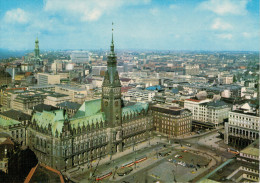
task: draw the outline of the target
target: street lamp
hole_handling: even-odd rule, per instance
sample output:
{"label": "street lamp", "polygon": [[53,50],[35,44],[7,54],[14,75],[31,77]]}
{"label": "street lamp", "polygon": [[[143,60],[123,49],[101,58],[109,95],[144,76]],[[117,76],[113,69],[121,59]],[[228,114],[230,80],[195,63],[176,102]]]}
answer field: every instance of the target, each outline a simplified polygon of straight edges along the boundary
{"label": "street lamp", "polygon": [[135,150],[134,148],[135,144],[135,140],[133,143],[133,153]]}
{"label": "street lamp", "polygon": [[118,168],[118,166],[115,166],[115,171],[114,172],[113,179],[115,179],[115,174]]}
{"label": "street lamp", "polygon": [[177,182],[176,179],[174,172],[175,172],[173,168],[172,172],[174,177],[174,182]]}

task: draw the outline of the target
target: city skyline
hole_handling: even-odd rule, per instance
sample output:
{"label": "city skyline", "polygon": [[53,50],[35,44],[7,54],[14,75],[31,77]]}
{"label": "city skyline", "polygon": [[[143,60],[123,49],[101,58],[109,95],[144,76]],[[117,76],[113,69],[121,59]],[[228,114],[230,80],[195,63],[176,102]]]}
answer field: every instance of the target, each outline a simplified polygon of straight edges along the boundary
{"label": "city skyline", "polygon": [[40,49],[107,49],[111,34],[111,22],[114,22],[116,49],[138,49],[161,50],[197,50],[220,51],[228,50],[231,51],[259,51],[259,23],[258,19],[259,15],[259,2],[255,0],[247,1],[248,0],[234,1],[230,0],[222,1],[215,0],[197,1],[167,1],[147,0],[137,1],[135,0],[126,2],[121,0],[107,1],[84,1],[78,0],[75,4],[70,1],[51,1],[47,0],[43,1],[7,1],[1,0],[0,19],[2,23],[0,31],[0,48],[4,49],[19,50],[33,49],[32,45],[36,37],[39,37],[40,45]]}

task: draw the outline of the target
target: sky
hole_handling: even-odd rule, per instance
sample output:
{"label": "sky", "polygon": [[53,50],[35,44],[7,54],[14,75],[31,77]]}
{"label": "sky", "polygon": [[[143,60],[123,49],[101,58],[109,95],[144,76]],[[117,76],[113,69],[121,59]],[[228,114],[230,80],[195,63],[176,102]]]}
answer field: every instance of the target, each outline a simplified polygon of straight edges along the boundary
{"label": "sky", "polygon": [[53,49],[57,50],[68,49],[81,49],[85,50],[100,49],[109,49],[111,38],[112,21],[114,24],[114,40],[116,49],[189,50],[222,51],[226,50],[239,51],[259,51],[259,0],[72,0],[0,0],[0,49],[21,50],[34,49],[34,41],[38,35],[39,41],[40,49]]}

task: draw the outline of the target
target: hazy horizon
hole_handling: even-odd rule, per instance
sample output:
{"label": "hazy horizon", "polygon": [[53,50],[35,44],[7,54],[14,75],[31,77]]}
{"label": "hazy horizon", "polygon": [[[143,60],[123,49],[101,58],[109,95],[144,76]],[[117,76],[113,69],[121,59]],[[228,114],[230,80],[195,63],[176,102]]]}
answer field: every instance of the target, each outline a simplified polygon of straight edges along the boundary
{"label": "hazy horizon", "polygon": [[0,19],[2,24],[0,31],[0,48],[12,50],[33,50],[36,37],[38,36],[41,50],[80,50],[78,49],[88,50],[109,49],[111,38],[112,20],[114,23],[114,37],[116,49],[132,50],[181,50],[216,51],[259,51],[259,1],[255,0],[198,0],[194,1],[168,0],[163,1],[155,0],[134,0],[130,1],[116,0],[107,1],[103,0],[94,1],[88,0],[65,1],[53,0],[22,1],[16,0],[10,1],[0,0]]}

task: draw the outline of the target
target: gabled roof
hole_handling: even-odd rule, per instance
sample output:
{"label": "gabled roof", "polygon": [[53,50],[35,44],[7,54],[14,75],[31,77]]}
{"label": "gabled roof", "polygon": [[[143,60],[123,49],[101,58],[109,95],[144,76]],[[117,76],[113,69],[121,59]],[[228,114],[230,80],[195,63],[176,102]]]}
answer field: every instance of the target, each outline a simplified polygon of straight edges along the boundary
{"label": "gabled roof", "polygon": [[74,116],[74,118],[76,118],[86,116],[90,116],[96,114],[101,111],[101,99],[99,99],[95,100],[85,101]]}
{"label": "gabled roof", "polygon": [[9,138],[5,138],[7,139],[0,144],[2,145],[9,144],[10,145],[14,145],[14,142]]}
{"label": "gabled roof", "polygon": [[27,176],[24,182],[24,183],[37,182],[45,182],[45,181],[49,182],[64,183],[64,179],[61,173],[57,170],[46,165],[42,164],[38,164],[34,167],[33,167]]}
{"label": "gabled roof", "polygon": [[67,116],[64,117],[63,110],[57,110],[55,111],[50,111],[36,112],[33,116],[32,121],[34,121],[35,120],[37,124],[41,127],[49,129],[48,128],[48,126],[51,125],[52,135],[55,136],[55,132],[57,131],[59,135],[62,131],[62,129],[64,122],[64,118],[67,118]]}
{"label": "gabled roof", "polygon": [[86,128],[88,124],[89,125],[93,125],[96,126],[96,124],[100,122],[104,122],[105,120],[105,116],[103,112],[101,112],[93,115],[80,117],[78,118],[72,118],[70,121],[70,123],[72,127],[73,128],[77,129],[79,127],[83,127],[83,124]]}
{"label": "gabled roof", "polygon": [[147,112],[149,104],[147,103],[137,103],[135,104],[130,106],[124,107],[122,109],[122,116],[124,116],[130,114],[137,114],[141,112],[143,109],[146,113]]}

